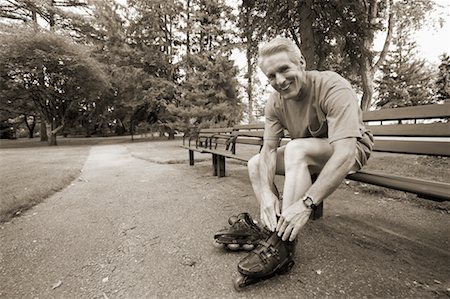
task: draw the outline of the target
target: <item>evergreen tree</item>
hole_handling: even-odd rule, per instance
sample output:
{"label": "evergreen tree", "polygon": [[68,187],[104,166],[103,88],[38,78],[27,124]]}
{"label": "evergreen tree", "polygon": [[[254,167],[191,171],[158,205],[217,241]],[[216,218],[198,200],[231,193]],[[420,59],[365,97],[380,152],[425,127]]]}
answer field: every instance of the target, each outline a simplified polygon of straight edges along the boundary
{"label": "evergreen tree", "polygon": [[253,123],[257,116],[258,104],[255,92],[258,87],[258,78],[254,75],[256,75],[258,44],[261,40],[262,36],[257,34],[255,30],[261,20],[256,13],[255,4],[255,0],[243,0],[239,9],[240,11],[237,25],[240,27],[242,43],[245,49],[246,57],[247,70],[244,76],[246,80],[245,92],[247,97],[247,105],[246,112],[249,123]]}
{"label": "evergreen tree", "polygon": [[439,70],[437,78],[435,85],[435,97],[436,101],[442,102],[442,101],[446,102],[450,102],[450,58],[448,54],[443,54],[440,58],[441,62],[439,66]]}
{"label": "evergreen tree", "polygon": [[423,59],[418,59],[416,52],[416,42],[410,41],[410,37],[405,29],[400,26],[394,37],[394,43],[395,49],[389,53],[385,62],[380,69],[382,73],[382,78],[376,81],[377,85],[378,97],[375,103],[376,107],[381,108],[390,108],[421,105],[428,104],[433,102],[433,83],[432,79],[434,76],[433,72]]}
{"label": "evergreen tree", "polygon": [[188,0],[185,7],[186,29],[186,46],[187,52],[178,65],[182,75],[178,81],[179,86],[176,101],[167,105],[167,111],[177,118],[171,122],[173,126],[187,134],[200,128],[211,127],[232,126],[241,119],[242,112],[241,101],[238,95],[238,86],[236,78],[238,71],[230,59],[231,51],[234,46],[232,42],[235,36],[229,23],[234,20],[230,8],[221,0]]}
{"label": "evergreen tree", "polygon": [[240,99],[237,92],[237,81],[235,78],[238,72],[233,62],[227,57],[220,54],[214,54],[210,51],[206,51],[198,54],[189,56],[188,61],[190,72],[188,79],[184,81],[181,87],[182,92],[178,97],[177,101],[167,106],[169,112],[174,115],[178,116],[177,120],[173,123],[175,127],[187,134],[194,130],[202,128],[234,126],[240,119],[242,114],[242,109]]}

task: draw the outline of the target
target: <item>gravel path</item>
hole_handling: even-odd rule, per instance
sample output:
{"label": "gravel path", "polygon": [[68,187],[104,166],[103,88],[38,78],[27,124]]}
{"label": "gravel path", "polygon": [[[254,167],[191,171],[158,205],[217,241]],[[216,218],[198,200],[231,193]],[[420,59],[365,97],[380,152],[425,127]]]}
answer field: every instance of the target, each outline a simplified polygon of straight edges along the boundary
{"label": "gravel path", "polygon": [[68,187],[12,221],[0,225],[0,298],[236,298],[268,298],[277,296],[283,298],[349,298],[378,297],[429,298],[450,296],[450,218],[447,213],[368,194],[355,194],[351,187],[344,185],[326,203],[325,217],[321,220],[309,223],[302,232],[296,256],[297,264],[288,275],[280,276],[253,286],[239,293],[233,290],[231,279],[237,276],[236,264],[246,253],[225,252],[212,246],[212,234],[226,225],[228,216],[244,211],[256,215],[258,210],[247,178],[245,166],[235,163],[227,163],[229,177],[219,178],[211,176],[210,161],[199,162],[193,168],[186,163],[187,153],[172,142],[155,142],[145,144],[96,146],[92,148],[80,177]]}

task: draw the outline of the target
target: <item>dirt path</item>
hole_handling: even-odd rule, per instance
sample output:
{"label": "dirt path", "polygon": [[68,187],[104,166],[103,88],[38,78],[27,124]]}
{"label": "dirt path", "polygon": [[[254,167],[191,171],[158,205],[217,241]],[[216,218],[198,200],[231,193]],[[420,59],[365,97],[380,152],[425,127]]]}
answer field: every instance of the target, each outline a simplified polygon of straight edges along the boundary
{"label": "dirt path", "polygon": [[343,186],[327,201],[325,218],[309,223],[301,233],[296,259],[297,264],[289,275],[279,276],[238,293],[233,290],[231,281],[236,275],[236,264],[245,253],[226,253],[211,246],[212,235],[218,229],[226,225],[227,217],[245,210],[256,216],[257,212],[244,165],[227,163],[229,176],[221,179],[211,176],[209,160],[192,166],[175,163],[188,155],[174,143],[144,145],[146,153],[154,158],[144,160],[139,158],[143,149],[128,145],[113,145],[93,147],[79,179],[70,186],[29,211],[22,216],[0,226],[0,298],[146,298],[151,297],[190,298],[279,297],[286,298],[337,297],[368,298],[379,297],[428,298],[449,296],[450,280],[450,215],[413,205],[371,195],[356,195],[350,188]]}

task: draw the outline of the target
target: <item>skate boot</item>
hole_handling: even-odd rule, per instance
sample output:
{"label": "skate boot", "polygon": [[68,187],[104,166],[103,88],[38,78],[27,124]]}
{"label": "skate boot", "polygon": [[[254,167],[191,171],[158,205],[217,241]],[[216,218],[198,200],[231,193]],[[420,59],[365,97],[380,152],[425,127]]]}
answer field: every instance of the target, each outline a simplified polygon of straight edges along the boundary
{"label": "skate boot", "polygon": [[263,240],[267,238],[270,232],[265,229],[259,227],[251,217],[248,213],[242,213],[237,216],[230,217],[228,221],[231,226],[229,228],[223,229],[217,232],[214,236],[214,245],[218,247],[225,247],[231,250],[245,250],[249,251],[254,249],[260,240]]}
{"label": "skate boot", "polygon": [[243,259],[238,263],[238,270],[241,275],[234,283],[235,289],[240,290],[246,286],[256,283],[260,281],[274,276],[274,275],[287,273],[292,268],[294,264],[293,258],[296,242],[282,241],[280,237],[277,236],[277,232],[273,232],[265,241],[261,241],[258,246]]}

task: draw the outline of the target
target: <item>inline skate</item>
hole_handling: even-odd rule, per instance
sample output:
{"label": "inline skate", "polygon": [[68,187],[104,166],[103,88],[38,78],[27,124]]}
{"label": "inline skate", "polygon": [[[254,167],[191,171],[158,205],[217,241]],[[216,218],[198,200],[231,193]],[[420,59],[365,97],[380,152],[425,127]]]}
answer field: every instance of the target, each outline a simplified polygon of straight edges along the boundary
{"label": "inline skate", "polygon": [[234,280],[234,287],[238,292],[247,286],[272,277],[276,275],[288,273],[295,263],[293,257],[296,245],[296,242],[282,241],[280,237],[278,237],[276,232],[274,232],[265,240],[259,242],[258,246],[243,259],[238,263],[238,270],[241,276]]}
{"label": "inline skate", "polygon": [[249,251],[254,249],[260,240],[266,239],[271,232],[258,226],[258,224],[251,217],[248,213],[242,213],[237,216],[231,216],[228,220],[230,227],[218,231],[214,236],[214,245],[217,247],[224,247],[230,250],[236,251],[237,250],[244,250]]}

